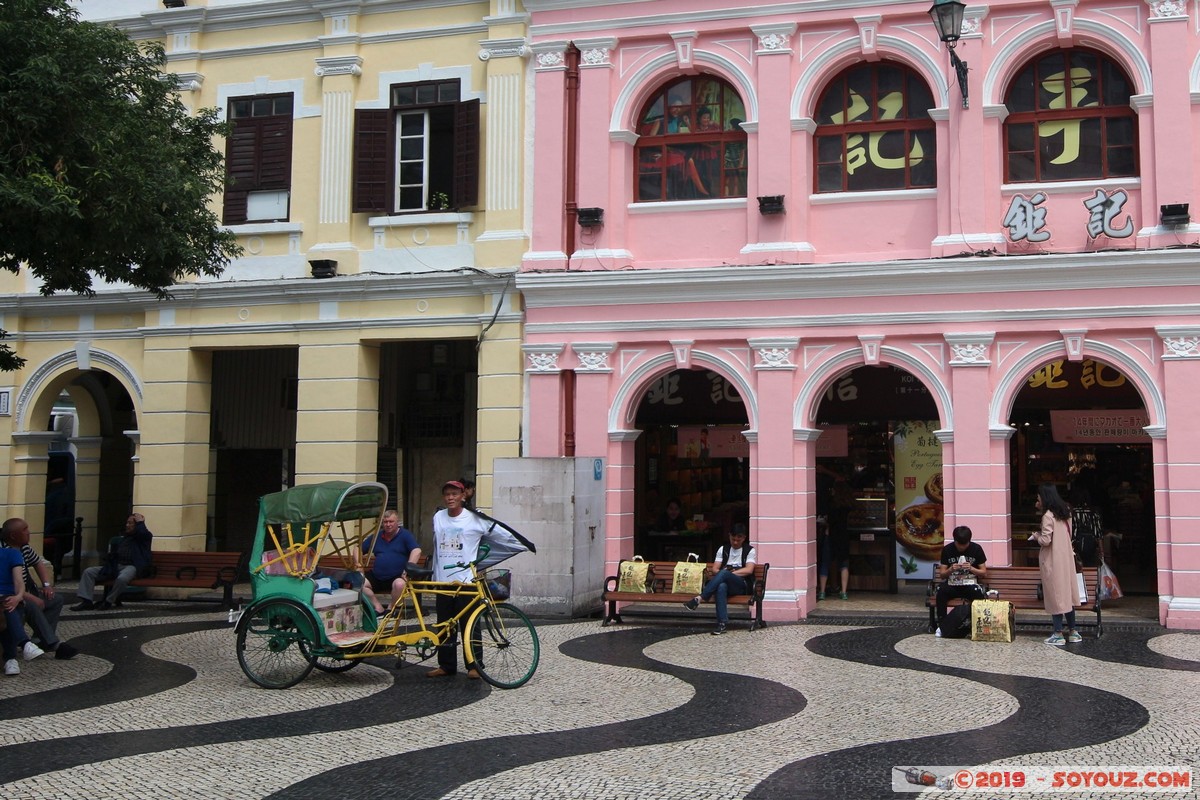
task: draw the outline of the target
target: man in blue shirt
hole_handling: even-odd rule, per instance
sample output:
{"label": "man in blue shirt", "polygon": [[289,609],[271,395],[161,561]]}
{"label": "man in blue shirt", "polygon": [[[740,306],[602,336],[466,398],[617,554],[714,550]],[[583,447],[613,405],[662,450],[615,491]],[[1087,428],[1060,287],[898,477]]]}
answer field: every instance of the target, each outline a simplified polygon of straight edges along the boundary
{"label": "man in blue shirt", "polygon": [[407,564],[419,562],[422,556],[421,548],[414,535],[400,524],[397,512],[389,509],[384,513],[378,536],[366,538],[361,545],[364,554],[373,553],[374,560],[371,566],[365,573],[366,580],[363,590],[378,613],[384,610],[380,602],[376,599],[375,592],[390,592],[393,599],[399,597],[405,586]]}

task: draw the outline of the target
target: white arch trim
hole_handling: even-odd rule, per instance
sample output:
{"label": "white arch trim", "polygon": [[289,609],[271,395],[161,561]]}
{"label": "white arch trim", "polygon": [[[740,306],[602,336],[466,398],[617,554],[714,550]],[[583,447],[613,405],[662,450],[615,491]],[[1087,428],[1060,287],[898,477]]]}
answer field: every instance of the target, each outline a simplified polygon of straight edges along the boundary
{"label": "white arch trim", "polygon": [[[997,52],[991,61],[983,83],[982,101],[985,105],[1004,103],[1004,86],[1000,84],[1006,73],[1023,65],[1012,63],[1017,52],[1026,49],[1034,40],[1045,39],[1046,49],[1058,48],[1055,23],[1051,20],[1035,25],[1019,34]],[[1100,38],[1125,58],[1125,67],[1131,67],[1138,87],[1134,94],[1153,94],[1153,86],[1150,66],[1144,55],[1133,42],[1113,27],[1091,20],[1075,17],[1073,25],[1075,31],[1090,33]]]}
{"label": "white arch trim", "polygon": [[[677,57],[673,51],[651,60],[631,76],[622,89],[613,108],[610,124],[610,133],[630,130],[627,126],[630,105],[641,92],[652,75],[664,67],[677,62]],[[733,79],[745,106],[747,118],[744,123],[758,122],[758,103],[753,81],[739,65],[724,56],[705,50],[694,50],[693,55],[693,62],[697,64],[709,64],[723,68]]]}
{"label": "white arch trim", "polygon": [[[22,387],[17,399],[14,432],[28,432],[27,412],[34,399],[41,394],[48,382],[59,373],[66,369],[79,367],[77,350],[73,349],[61,353],[46,360],[32,373]],[[126,388],[133,391],[140,407],[143,396],[143,385],[132,368],[122,359],[111,353],[89,347],[87,351],[90,361],[90,368],[101,368],[116,375]]]}
{"label": "white arch trim", "polygon": [[[617,432],[629,430],[624,417],[626,408],[630,406],[631,395],[643,388],[646,377],[661,370],[664,366],[677,364],[673,353],[669,352],[654,357],[628,375],[614,396],[609,414],[608,429],[610,436]],[[693,364],[702,364],[717,368],[718,372],[733,382],[741,395],[746,406],[750,431],[758,431],[757,398],[749,382],[735,364],[706,351],[692,350],[691,359]]]}
{"label": "white arch trim", "polygon": [[[795,404],[793,415],[793,430],[810,429],[809,420],[815,419],[823,392],[822,388],[831,377],[850,365],[864,365],[861,347],[853,347],[830,358],[811,374],[802,387]],[[920,377],[927,388],[937,396],[939,412],[943,415],[939,431],[952,435],[954,427],[953,409],[949,390],[940,376],[921,360],[898,348],[884,346],[880,348],[880,363],[899,366]]]}
{"label": "white arch trim", "polygon": [[[998,383],[992,398],[992,404],[989,414],[989,425],[993,430],[1008,426],[1008,411],[1011,399],[1015,397],[1017,387],[1027,379],[1033,369],[1044,362],[1067,357],[1065,342],[1058,341],[1044,344],[1032,350],[1013,365]],[[1165,436],[1166,424],[1165,403],[1158,387],[1143,367],[1128,355],[1114,346],[1098,341],[1085,339],[1083,343],[1083,357],[1099,357],[1119,368],[1126,376],[1136,376],[1135,385],[1139,390],[1150,416],[1150,427],[1160,428]]]}
{"label": "white arch trim", "polygon": [[[850,52],[859,52],[861,48],[860,38],[856,35],[851,38],[832,46],[815,59],[805,70],[798,81],[792,95],[790,114],[794,121],[810,116],[804,108],[814,106],[816,96],[824,87],[829,76],[823,75],[829,68],[830,64]],[[944,69],[935,63],[928,53],[909,41],[891,36],[878,36],[877,41],[877,50],[884,53],[904,56],[914,65],[918,65],[927,79],[932,77],[937,100],[936,107],[946,108],[949,103],[949,88]]]}

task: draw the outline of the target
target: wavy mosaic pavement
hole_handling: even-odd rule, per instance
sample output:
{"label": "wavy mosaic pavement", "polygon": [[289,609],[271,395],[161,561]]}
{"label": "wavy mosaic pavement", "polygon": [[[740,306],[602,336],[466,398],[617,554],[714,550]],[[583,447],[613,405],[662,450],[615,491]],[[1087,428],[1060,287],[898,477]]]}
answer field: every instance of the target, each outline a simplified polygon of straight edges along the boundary
{"label": "wavy mosaic pavement", "polygon": [[232,631],[224,615],[170,604],[128,613],[65,616],[60,631],[85,652],[70,662],[41,659],[23,664],[22,676],[0,680],[0,797],[39,800],[66,798],[453,798],[531,800],[892,797],[891,767],[915,764],[1167,764],[1200,767],[1200,634],[1117,632],[1060,650],[1027,635],[1008,645],[942,640],[901,627],[778,626],[716,638],[686,623],[601,628],[593,621],[541,625],[542,661],[536,676],[525,688],[505,692],[465,678],[425,681],[426,666],[397,668],[384,658],[339,675],[315,672],[293,689],[272,692],[252,686],[237,665]]}

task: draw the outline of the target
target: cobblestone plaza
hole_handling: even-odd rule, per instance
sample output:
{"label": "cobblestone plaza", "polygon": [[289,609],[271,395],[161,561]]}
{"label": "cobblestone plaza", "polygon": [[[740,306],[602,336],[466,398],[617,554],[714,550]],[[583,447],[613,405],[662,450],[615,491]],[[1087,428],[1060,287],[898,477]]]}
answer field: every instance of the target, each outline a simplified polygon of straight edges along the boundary
{"label": "cobblestone plaza", "polygon": [[[726,637],[709,637],[710,620],[698,617],[601,627],[595,619],[540,625],[541,663],[526,687],[505,692],[465,678],[424,680],[430,664],[398,668],[387,658],[338,675],[315,671],[295,688],[272,692],[253,686],[240,670],[228,616],[204,604],[128,603],[111,614],[66,614],[59,631],[83,652],[70,662],[44,657],[21,665],[21,675],[0,680],[0,796],[10,800],[84,798],[491,798],[498,799],[893,798],[893,767],[917,765],[1132,765],[1200,768],[1200,635],[1108,620],[1104,637],[1061,648],[1046,646],[1042,629],[1022,630],[1011,645],[934,638],[916,619],[840,624],[779,624],[751,633],[735,623]],[[966,798],[998,796],[955,791]],[[1104,797],[1142,797],[1136,792]]]}

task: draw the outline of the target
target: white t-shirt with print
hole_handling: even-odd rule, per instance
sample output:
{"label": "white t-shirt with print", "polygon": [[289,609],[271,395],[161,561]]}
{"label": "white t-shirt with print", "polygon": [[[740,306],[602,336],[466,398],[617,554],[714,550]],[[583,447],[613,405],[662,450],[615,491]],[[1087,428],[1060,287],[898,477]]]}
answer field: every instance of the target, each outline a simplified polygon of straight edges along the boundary
{"label": "white t-shirt with print", "polygon": [[433,581],[467,581],[471,578],[470,568],[456,566],[460,563],[468,564],[478,557],[479,544],[488,530],[487,523],[469,511],[463,510],[457,516],[451,517],[446,509],[435,512],[433,519],[435,546],[433,572]]}
{"label": "white t-shirt with print", "polygon": [[[756,549],[752,546],[748,548],[747,557],[744,564],[742,557],[743,548],[739,547],[730,547],[729,552],[729,566],[733,569],[740,569],[748,563],[757,564]],[[724,551],[726,545],[723,545],[717,549],[715,556],[715,562],[719,568],[722,564],[720,559]]]}

